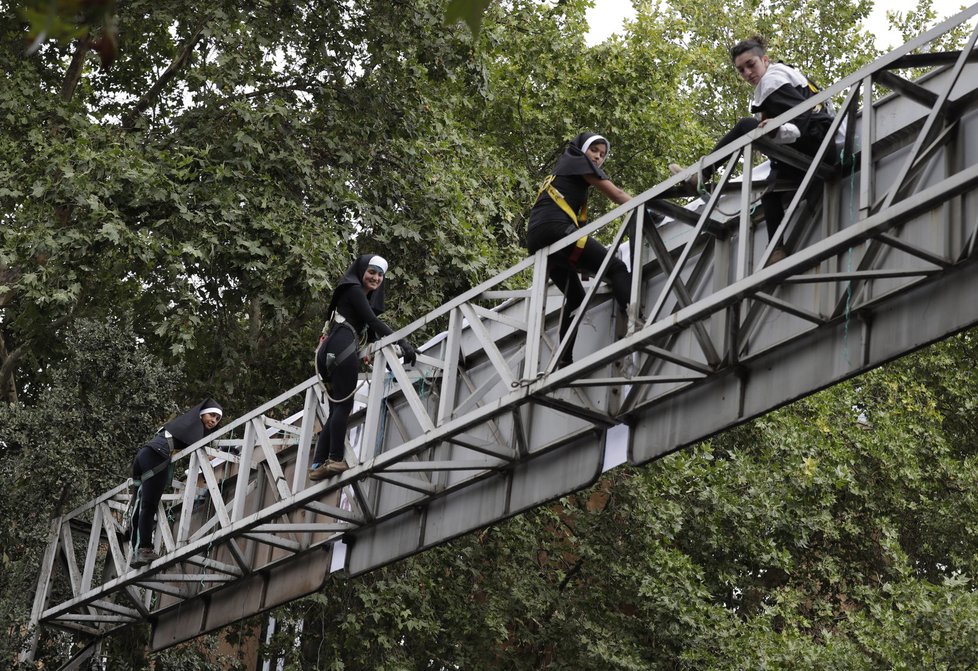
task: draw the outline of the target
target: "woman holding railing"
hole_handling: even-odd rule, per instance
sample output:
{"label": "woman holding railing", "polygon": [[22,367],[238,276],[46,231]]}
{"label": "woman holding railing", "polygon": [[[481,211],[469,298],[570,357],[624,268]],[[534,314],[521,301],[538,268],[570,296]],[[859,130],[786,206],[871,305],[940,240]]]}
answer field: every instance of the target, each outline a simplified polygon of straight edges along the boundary
{"label": "woman holding railing", "polygon": [[172,479],[172,453],[187,447],[215,430],[223,415],[221,404],[212,399],[207,399],[183,414],[167,423],[146,443],[137,452],[132,465],[132,478],[134,487],[130,541],[134,550],[131,562],[132,567],[140,567],[153,561],[159,557],[153,550],[153,536],[155,531],[157,510],[164,491]]}
{"label": "woman holding railing", "polygon": [[[623,204],[632,198],[627,193],[615,185],[602,168],[610,153],[610,142],[596,133],[581,133],[568,144],[541,188],[530,214],[527,235],[527,249],[532,253],[547,246],[572,233],[586,224],[589,190],[592,186],[616,204]],[[578,271],[596,275],[609,250],[590,236],[583,236],[574,245],[551,254],[548,263],[548,276],[565,295],[565,303],[561,317],[559,333],[561,341],[568,329],[574,313],[584,301],[585,293]],[[623,312],[627,311],[630,289],[630,274],[624,263],[614,256],[610,261],[604,279],[610,285],[617,304]],[[561,368],[573,362],[574,337],[570,339],[559,362]]]}
{"label": "woman holding railing", "polygon": [[[344,455],[348,418],[353,409],[360,362],[359,347],[393,333],[392,329],[377,316],[384,310],[385,277],[389,263],[379,255],[367,254],[356,259],[339,281],[334,289],[327,311],[328,318],[316,353],[316,369],[327,390],[329,414],[326,422],[320,433],[309,475],[310,480],[321,480],[343,472],[349,468]],[[413,365],[416,360],[415,349],[405,338],[397,342],[406,365]]]}

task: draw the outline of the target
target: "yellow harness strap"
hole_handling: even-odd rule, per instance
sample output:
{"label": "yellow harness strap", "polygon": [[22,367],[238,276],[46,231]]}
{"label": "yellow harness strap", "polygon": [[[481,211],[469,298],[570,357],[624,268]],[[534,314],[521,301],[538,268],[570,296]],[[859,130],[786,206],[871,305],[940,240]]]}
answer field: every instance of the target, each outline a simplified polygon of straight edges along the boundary
{"label": "yellow harness strap", "polygon": [[[575,213],[561,193],[552,185],[555,175],[550,175],[545,180],[538,194],[537,200],[544,192],[568,215],[578,228],[586,222],[587,216],[587,206],[585,202],[579,213]],[[583,251],[589,236],[584,236],[579,239],[571,253],[570,258],[571,263],[575,264]]]}
{"label": "yellow harness strap", "polygon": [[[820,92],[820,89],[809,81],[807,87],[813,96]],[[815,106],[811,111],[815,113],[819,113],[825,110],[826,108],[824,104],[820,104]]]}

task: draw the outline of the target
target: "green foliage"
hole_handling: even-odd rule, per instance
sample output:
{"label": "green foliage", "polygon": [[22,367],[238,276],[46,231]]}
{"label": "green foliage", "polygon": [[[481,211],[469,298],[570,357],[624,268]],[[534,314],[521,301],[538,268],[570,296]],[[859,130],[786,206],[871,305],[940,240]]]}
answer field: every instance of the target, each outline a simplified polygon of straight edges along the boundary
{"label": "green foliage", "polygon": [[[231,3],[212,5],[189,14],[178,6],[137,3],[121,8],[117,17],[125,48],[118,65],[108,72],[87,70],[73,98],[63,101],[57,79],[72,49],[51,43],[31,62],[14,49],[1,54],[19,85],[0,94],[4,188],[0,195],[5,224],[0,230],[0,292],[7,311],[2,328],[5,342],[28,349],[23,361],[44,366],[48,355],[43,345],[52,322],[102,314],[111,305],[139,314],[139,335],[168,361],[184,363],[188,391],[205,387],[232,401],[229,410],[248,408],[311,372],[308,360],[329,286],[356,253],[367,248],[391,257],[392,322],[403,323],[503,268],[515,258],[512,192],[523,202],[522,184],[493,149],[455,119],[457,106],[470,107],[474,87],[484,86],[479,69],[468,66],[469,38],[443,29],[439,5],[392,6],[382,3],[343,8],[282,3],[249,13]],[[134,133],[119,128],[138,98],[155,85],[159,66],[192,42],[200,26],[204,36],[176,81],[160,87],[146,114],[134,116]],[[37,365],[17,367],[17,385],[29,398]],[[0,27],[15,36],[21,27],[10,21]]]}
{"label": "green foliage", "polygon": [[[474,31],[445,23],[446,2],[156,2],[133,0],[112,9],[119,56],[110,69],[99,66],[88,39],[47,41],[25,58],[25,22],[6,7],[0,15],[0,270],[0,487],[0,627],[15,634],[0,644],[0,657],[10,660],[28,616],[38,560],[51,516],[120,482],[141,439],[171,413],[206,394],[218,397],[233,417],[311,374],[311,352],[331,285],[357,252],[376,251],[391,259],[388,320],[403,325],[518,260],[529,203],[564,142],[583,130],[599,130],[613,142],[608,171],[621,186],[637,194],[665,176],[668,162],[691,163],[744,111],[748,90],[729,65],[728,45],[759,31],[772,39],[772,55],[797,65],[824,86],[857,69],[876,55],[862,27],[870,2],[643,2],[622,35],[590,49],[584,42],[586,1],[453,4]],[[617,668],[965,668],[974,664],[975,484],[975,347],[968,335],[762,419],[641,471],[616,470],[595,489],[354,581],[335,581],[330,590],[280,611],[288,626],[269,648],[295,668]],[[145,656],[143,629],[112,645],[119,668],[199,668],[205,658],[195,647]],[[51,666],[68,655],[65,636],[44,636],[39,657]],[[899,20],[905,33],[933,15],[924,4]]]}
{"label": "green foliage", "polygon": [[481,28],[483,14],[486,8],[490,4],[490,0],[450,0],[446,13],[446,22],[451,23],[459,21],[464,21],[468,26],[474,36],[477,36]]}
{"label": "green foliage", "polygon": [[[0,620],[5,630],[26,625],[51,520],[119,484],[128,472],[136,448],[177,410],[171,405],[179,372],[162,364],[138,344],[134,331],[123,319],[101,324],[82,319],[61,335],[65,354],[51,370],[33,404],[0,405],[0,489],[5,493],[0,502]],[[19,648],[20,637],[0,636],[0,658],[11,659]]]}
{"label": "green foliage", "polygon": [[17,11],[28,24],[29,51],[33,52],[48,39],[64,41],[80,37],[85,38],[95,29],[111,24],[111,18],[116,0],[29,0],[20,4]]}
{"label": "green foliage", "polygon": [[[799,0],[740,4],[711,0],[704,2],[659,4],[640,14],[622,43],[629,60],[645,60],[645,66],[636,82],[646,81],[649,89],[656,91],[655,99],[647,95],[652,118],[629,131],[627,137],[643,137],[640,128],[652,126],[663,145],[651,148],[655,155],[687,165],[711,149],[717,138],[748,112],[749,86],[738,77],[730,62],[729,47],[758,33],[768,38],[770,58],[791,63],[824,87],[866,64],[878,55],[862,25],[872,7],[868,0],[836,4],[828,11],[823,4]],[[667,176],[662,166],[667,162],[658,157],[658,175]],[[616,41],[608,49],[620,46]],[[626,90],[635,90],[635,83]]]}
{"label": "green foliage", "polygon": [[[902,11],[887,9],[886,14],[890,27],[898,32],[904,42],[908,42],[946,18],[939,16],[933,5],[933,0],[920,0],[915,7]],[[933,49],[951,51],[962,48],[970,31],[969,23],[967,22],[947,33],[934,44]],[[967,3],[962,3],[961,8],[965,7]]]}

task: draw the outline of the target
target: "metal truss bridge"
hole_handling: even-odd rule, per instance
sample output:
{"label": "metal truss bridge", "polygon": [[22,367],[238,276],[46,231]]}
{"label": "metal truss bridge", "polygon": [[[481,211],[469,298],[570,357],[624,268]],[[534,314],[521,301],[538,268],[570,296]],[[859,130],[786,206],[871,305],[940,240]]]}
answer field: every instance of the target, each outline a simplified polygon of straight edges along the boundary
{"label": "metal truss bridge", "polygon": [[[159,560],[137,570],[129,567],[129,548],[120,538],[119,520],[129,498],[126,482],[53,521],[32,611],[34,629],[50,627],[97,639],[139,621],[153,623],[151,646],[158,650],[321,589],[334,569],[355,576],[596,483],[603,470],[620,463],[642,464],[978,323],[978,65],[974,31],[961,52],[935,52],[935,40],[978,13],[977,4],[700,162],[724,168],[714,190],[691,204],[678,187],[698,166],[655,186],[586,227],[626,252],[632,273],[630,317],[620,320],[602,283],[593,280],[572,326],[578,333],[574,364],[558,369],[557,321],[563,297],[546,283],[547,254],[575,243],[578,233],[550,246],[375,344],[373,373],[361,388],[347,452],[351,470],[318,484],[306,480],[313,442],[327,411],[317,378],[306,380],[174,456],[178,477],[159,509]],[[767,265],[772,249],[753,205],[768,184],[755,164],[760,152],[807,170],[778,233],[793,254]],[[768,139],[778,126],[830,98],[840,102],[834,125],[814,160]],[[393,342],[422,328],[442,330],[407,371],[394,355]],[[631,219],[631,244],[621,245]]]}

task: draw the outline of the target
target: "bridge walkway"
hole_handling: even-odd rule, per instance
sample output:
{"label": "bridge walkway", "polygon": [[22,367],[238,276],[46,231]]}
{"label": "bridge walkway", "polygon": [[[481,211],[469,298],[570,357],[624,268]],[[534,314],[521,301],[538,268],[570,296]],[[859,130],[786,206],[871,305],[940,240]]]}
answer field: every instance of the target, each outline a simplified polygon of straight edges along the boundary
{"label": "bridge walkway", "polygon": [[[160,506],[159,560],[141,569],[130,569],[118,522],[129,501],[126,483],[52,521],[31,623],[96,638],[138,622],[153,622],[152,648],[161,649],[322,588],[332,572],[358,575],[593,484],[604,470],[626,461],[640,465],[978,323],[978,188],[978,68],[973,31],[961,53],[929,52],[943,34],[978,14],[977,4],[813,97],[808,106],[841,99],[834,128],[844,140],[837,146],[831,132],[814,161],[767,138],[807,108],[795,108],[701,162],[726,166],[715,189],[690,203],[679,187],[700,165],[657,185],[587,226],[585,233],[606,236],[633,268],[629,319],[619,319],[601,282],[593,281],[572,327],[578,334],[573,365],[556,367],[564,343],[555,334],[562,298],[546,281],[547,254],[575,243],[576,233],[504,271],[374,345],[374,367],[358,394],[346,458],[357,466],[330,480],[310,484],[306,476],[314,438],[327,412],[319,382],[311,377],[174,456],[179,476]],[[755,159],[761,152],[806,170],[778,234],[794,253],[768,266],[773,244],[757,228],[756,200],[768,183]],[[405,370],[392,349],[396,340],[433,327],[443,333],[422,349],[415,369]],[[630,222],[634,244],[622,244]]]}

